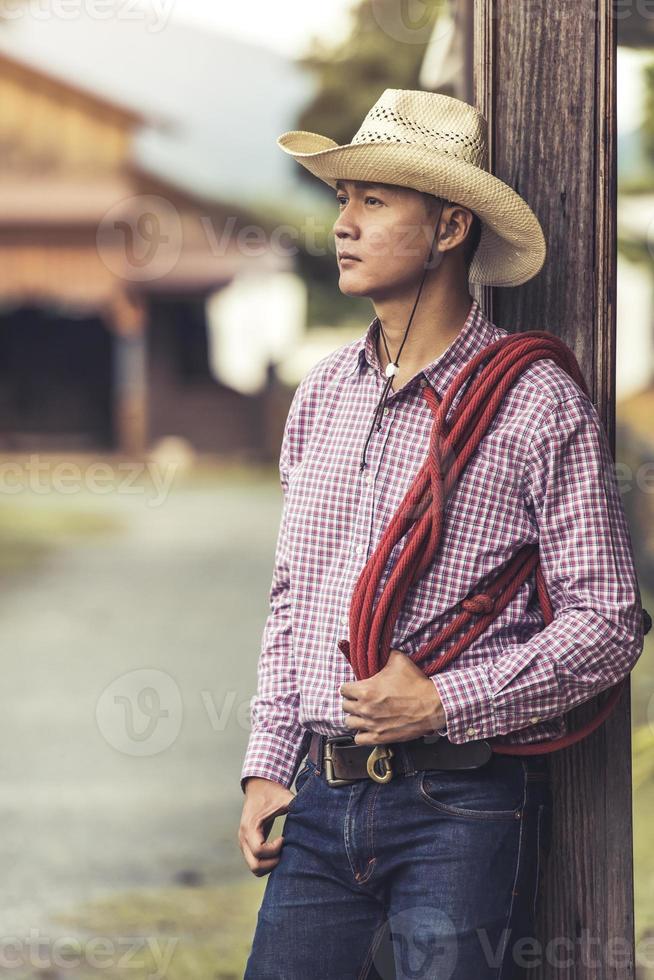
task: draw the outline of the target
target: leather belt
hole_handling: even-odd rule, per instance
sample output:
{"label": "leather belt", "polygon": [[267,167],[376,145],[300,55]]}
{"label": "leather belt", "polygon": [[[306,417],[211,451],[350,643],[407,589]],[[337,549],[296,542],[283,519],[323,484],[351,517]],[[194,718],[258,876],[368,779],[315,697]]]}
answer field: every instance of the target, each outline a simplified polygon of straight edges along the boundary
{"label": "leather belt", "polygon": [[488,740],[478,740],[457,744],[451,743],[446,736],[429,736],[429,741],[419,738],[409,741],[373,746],[354,743],[354,735],[327,736],[313,732],[309,744],[308,757],[320,771],[324,770],[326,780],[330,786],[346,785],[360,779],[369,778],[377,782],[387,782],[394,776],[425,769],[475,769],[487,763],[493,754]]}

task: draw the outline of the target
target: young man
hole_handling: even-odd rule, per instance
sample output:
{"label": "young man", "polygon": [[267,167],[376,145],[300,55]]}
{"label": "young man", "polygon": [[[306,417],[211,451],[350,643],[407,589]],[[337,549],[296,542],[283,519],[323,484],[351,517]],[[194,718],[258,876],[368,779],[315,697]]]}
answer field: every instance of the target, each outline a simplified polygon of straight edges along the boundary
{"label": "young man", "polygon": [[[546,249],[539,223],[523,199],[487,171],[486,122],[473,106],[433,93],[386,89],[346,148],[315,134],[294,131],[279,138],[279,145],[334,189],[339,213],[334,227],[342,292],[371,298],[376,316],[363,336],[320,361],[299,384],[288,415],[279,461],[284,501],[248,747],[240,778],[245,797],[238,842],[251,871],[269,875],[245,978],[345,980],[378,975],[393,956],[396,977],[516,980],[535,962],[523,949],[533,930],[543,860],[549,851],[552,803],[546,754],[478,754],[495,735],[510,743],[541,742],[566,733],[565,711],[616,683],[632,669],[643,647],[642,609],[630,541],[605,434],[593,404],[572,378],[551,359],[535,360],[518,376],[448,500],[438,557],[408,591],[393,632],[391,657],[379,672],[359,682],[337,644],[347,636],[352,589],[427,455],[433,417],[422,390],[429,384],[441,401],[452,379],[480,351],[509,332],[490,323],[469,292],[468,281],[509,286],[525,282],[541,269]],[[456,617],[460,601],[497,573],[519,549],[536,542],[555,617],[545,629],[532,575],[488,628],[447,667],[428,677],[409,656]],[[394,763],[388,781],[369,761],[374,746],[392,745]],[[285,813],[284,835],[268,843],[272,821]]]}

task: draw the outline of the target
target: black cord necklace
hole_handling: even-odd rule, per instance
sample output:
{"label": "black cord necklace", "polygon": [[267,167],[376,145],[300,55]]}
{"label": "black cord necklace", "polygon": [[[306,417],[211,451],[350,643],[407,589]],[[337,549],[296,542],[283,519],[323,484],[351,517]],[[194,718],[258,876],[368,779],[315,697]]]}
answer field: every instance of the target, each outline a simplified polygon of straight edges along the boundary
{"label": "black cord necklace", "polygon": [[391,357],[383,328],[380,320],[378,319],[379,330],[385,347],[389,363],[386,365],[385,372],[387,379],[381,396],[374,413],[372,422],[363,450],[360,466],[360,472],[366,467],[366,449],[376,425],[378,432],[381,428],[381,421],[387,398],[394,377],[399,371],[399,358],[407,336],[423,286],[426,274],[429,268],[432,258],[434,242],[439,229],[442,212],[446,202],[443,200],[436,224],[430,248],[429,256],[426,262],[412,311],[395,361]]}

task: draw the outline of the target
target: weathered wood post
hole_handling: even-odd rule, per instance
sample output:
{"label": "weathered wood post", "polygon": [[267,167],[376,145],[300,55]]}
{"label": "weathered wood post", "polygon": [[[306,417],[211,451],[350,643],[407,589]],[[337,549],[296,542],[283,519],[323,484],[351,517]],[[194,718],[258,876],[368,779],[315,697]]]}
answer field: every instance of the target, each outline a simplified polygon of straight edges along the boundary
{"label": "weathered wood post", "polygon": [[116,448],[119,452],[137,456],[141,455],[147,447],[147,386],[146,353],[147,305],[143,296],[120,287],[116,289],[105,313],[105,321],[113,336],[114,342],[113,398],[114,438]]}
{"label": "weathered wood post", "polygon": [[[525,197],[540,218],[548,244],[548,258],[540,275],[520,288],[504,289],[483,288],[477,296],[492,320],[510,330],[544,329],[558,335],[574,350],[614,448],[615,419],[616,153],[616,21],[610,0],[577,0],[573,3],[544,0],[475,0],[474,35],[475,103],[488,119],[492,170]],[[634,977],[634,948],[630,704],[626,693],[606,723],[581,743],[551,756],[555,797],[554,832],[539,926],[543,944],[543,969],[533,971],[534,977],[627,980]],[[596,711],[596,699],[568,715],[574,728]]]}

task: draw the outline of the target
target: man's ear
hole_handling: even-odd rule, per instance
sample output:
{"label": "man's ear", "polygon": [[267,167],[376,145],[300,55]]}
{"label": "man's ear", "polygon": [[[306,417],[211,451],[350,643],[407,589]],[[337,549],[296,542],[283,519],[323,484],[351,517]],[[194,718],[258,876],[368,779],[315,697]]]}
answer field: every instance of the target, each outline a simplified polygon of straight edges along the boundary
{"label": "man's ear", "polygon": [[452,202],[448,202],[446,207],[451,209],[449,214],[444,209],[444,217],[446,222],[445,229],[442,236],[442,240],[446,242],[454,235],[459,235],[460,239],[456,244],[449,247],[457,247],[464,244],[471,234],[474,217],[473,213],[470,209]]}

